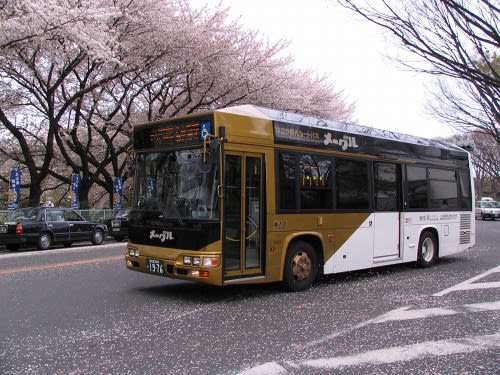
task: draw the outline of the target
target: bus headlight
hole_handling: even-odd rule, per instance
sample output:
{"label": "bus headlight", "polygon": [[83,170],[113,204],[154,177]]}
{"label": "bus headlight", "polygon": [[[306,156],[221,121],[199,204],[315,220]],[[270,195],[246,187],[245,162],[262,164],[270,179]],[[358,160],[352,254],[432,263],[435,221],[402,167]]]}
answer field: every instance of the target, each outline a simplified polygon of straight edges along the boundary
{"label": "bus headlight", "polygon": [[189,256],[183,256],[183,264],[186,265],[190,265],[198,267],[200,266],[201,260],[200,262],[200,257],[196,256],[193,257]]}
{"label": "bus headlight", "polygon": [[220,258],[218,257],[206,257],[194,256],[190,256],[184,255],[186,256],[182,256],[182,261],[183,265],[187,266],[202,267],[216,267],[220,265]]}
{"label": "bus headlight", "polygon": [[139,250],[135,248],[130,247],[129,246],[128,251],[129,256],[134,257],[138,257],[139,255]]}
{"label": "bus headlight", "polygon": [[220,264],[220,258],[218,257],[203,257],[202,266],[203,267],[218,267]]}

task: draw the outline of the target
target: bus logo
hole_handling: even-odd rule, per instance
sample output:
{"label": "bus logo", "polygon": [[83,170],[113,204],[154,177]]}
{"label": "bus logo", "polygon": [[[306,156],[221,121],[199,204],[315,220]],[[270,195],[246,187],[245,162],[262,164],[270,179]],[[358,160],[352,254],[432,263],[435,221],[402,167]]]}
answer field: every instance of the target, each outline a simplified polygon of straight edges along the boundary
{"label": "bus logo", "polygon": [[332,144],[340,146],[343,151],[347,150],[349,148],[358,148],[357,141],[356,143],[356,138],[357,137],[344,135],[343,138],[335,139],[333,138],[331,133],[328,133],[324,134],[324,145],[326,146],[330,144]]}
{"label": "bus logo", "polygon": [[174,240],[173,233],[170,231],[164,231],[160,233],[156,233],[155,230],[152,230],[151,229],[149,238],[151,239],[155,239],[155,238],[159,239],[162,243],[166,241],[167,240]]}

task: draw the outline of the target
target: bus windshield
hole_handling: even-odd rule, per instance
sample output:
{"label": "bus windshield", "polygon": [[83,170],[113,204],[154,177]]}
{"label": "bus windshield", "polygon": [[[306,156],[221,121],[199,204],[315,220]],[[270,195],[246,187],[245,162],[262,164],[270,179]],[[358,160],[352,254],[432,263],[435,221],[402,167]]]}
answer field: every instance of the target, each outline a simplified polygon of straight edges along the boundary
{"label": "bus windshield", "polygon": [[184,220],[214,220],[219,218],[217,189],[218,179],[216,154],[211,150],[207,150],[204,161],[204,153],[202,149],[186,150],[143,154],[137,155],[135,180],[136,186],[134,193],[134,209],[148,211],[160,211],[163,219],[173,219],[182,224]]}

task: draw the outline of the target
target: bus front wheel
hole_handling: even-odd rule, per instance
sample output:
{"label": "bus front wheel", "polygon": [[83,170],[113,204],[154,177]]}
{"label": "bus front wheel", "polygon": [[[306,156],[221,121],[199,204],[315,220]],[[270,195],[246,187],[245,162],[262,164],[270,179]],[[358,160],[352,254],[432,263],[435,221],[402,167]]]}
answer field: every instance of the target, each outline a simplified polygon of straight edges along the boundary
{"label": "bus front wheel", "polygon": [[288,249],[286,254],[284,268],[284,285],[289,289],[293,291],[302,291],[308,289],[312,284],[316,278],[318,270],[318,257],[311,244],[304,241],[298,241],[293,243]]}
{"label": "bus front wheel", "polygon": [[438,247],[436,238],[434,234],[428,231],[422,233],[420,238],[417,257],[417,263],[420,267],[425,268],[429,267],[434,264],[437,258]]}

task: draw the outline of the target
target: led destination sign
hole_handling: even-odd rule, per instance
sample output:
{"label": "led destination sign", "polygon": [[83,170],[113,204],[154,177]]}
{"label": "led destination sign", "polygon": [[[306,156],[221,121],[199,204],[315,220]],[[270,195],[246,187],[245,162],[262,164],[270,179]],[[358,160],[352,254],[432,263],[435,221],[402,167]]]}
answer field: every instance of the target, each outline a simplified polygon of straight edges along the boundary
{"label": "led destination sign", "polygon": [[139,127],[134,130],[134,149],[147,149],[168,146],[195,144],[200,144],[203,140],[204,135],[212,132],[210,121],[198,121],[192,122],[169,123],[160,124],[143,128]]}

